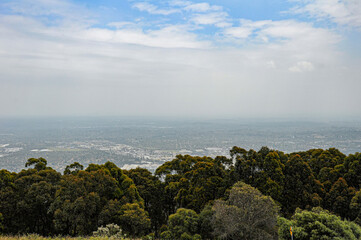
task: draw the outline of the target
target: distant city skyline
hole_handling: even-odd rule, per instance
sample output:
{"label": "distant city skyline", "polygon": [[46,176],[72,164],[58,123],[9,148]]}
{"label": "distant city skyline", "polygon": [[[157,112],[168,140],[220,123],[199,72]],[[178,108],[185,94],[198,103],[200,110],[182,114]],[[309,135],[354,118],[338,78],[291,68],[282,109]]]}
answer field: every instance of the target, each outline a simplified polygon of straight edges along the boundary
{"label": "distant city skyline", "polygon": [[98,1],[70,0],[3,0],[0,5],[0,117],[83,116],[140,116],[232,118],[276,118],[361,119],[361,2],[356,0],[304,0],[272,1],[261,0],[239,1],[232,0],[192,1],[167,0],[163,1],[111,0]]}

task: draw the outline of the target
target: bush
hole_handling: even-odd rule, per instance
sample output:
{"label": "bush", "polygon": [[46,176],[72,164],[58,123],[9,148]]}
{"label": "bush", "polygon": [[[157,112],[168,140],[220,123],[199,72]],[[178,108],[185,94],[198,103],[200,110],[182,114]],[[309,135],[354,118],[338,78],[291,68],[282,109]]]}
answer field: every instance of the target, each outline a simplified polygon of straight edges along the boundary
{"label": "bush", "polygon": [[193,236],[193,240],[201,240],[202,239],[201,236],[202,235],[196,234],[194,235]]}
{"label": "bush", "polygon": [[361,227],[352,222],[346,221],[341,220],[341,218],[326,211],[318,207],[311,210],[313,211],[300,210],[298,209],[290,221],[284,218],[278,218],[279,234],[279,239],[282,240],[290,239],[290,231],[289,233],[290,226],[292,226],[295,239],[305,240],[312,239],[343,239],[348,240],[361,239]]}
{"label": "bush", "polygon": [[[181,208],[177,210],[175,214],[170,215],[168,221],[168,228],[172,235],[173,239],[191,239],[194,234],[198,233],[198,226],[199,218],[198,214],[194,211],[190,209],[187,209]],[[187,237],[189,236],[190,238]]]}
{"label": "bush", "polygon": [[93,232],[93,236],[98,237],[113,237],[119,239],[123,239],[125,236],[122,235],[122,230],[118,225],[114,224],[107,224],[106,227],[101,226],[101,227],[98,228],[98,230]]}
{"label": "bush", "polygon": [[180,239],[183,240],[192,240],[193,239],[191,235],[185,232],[181,235]]}
{"label": "bush", "polygon": [[172,233],[168,230],[163,232],[162,232],[160,236],[162,240],[173,240]]}
{"label": "bush", "polygon": [[151,240],[155,239],[155,234],[153,233],[151,233],[147,235],[142,237],[142,240]]}

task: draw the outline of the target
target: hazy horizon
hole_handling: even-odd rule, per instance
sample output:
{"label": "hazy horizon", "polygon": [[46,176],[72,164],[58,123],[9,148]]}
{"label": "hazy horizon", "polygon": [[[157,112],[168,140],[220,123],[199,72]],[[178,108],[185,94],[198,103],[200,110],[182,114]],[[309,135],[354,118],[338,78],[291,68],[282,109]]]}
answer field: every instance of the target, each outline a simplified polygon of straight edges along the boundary
{"label": "hazy horizon", "polygon": [[336,148],[345,154],[352,154],[361,150],[361,121],[353,122],[331,122],[269,120],[211,119],[159,118],[145,118],[95,117],[57,118],[0,119],[0,168],[16,171],[22,170],[27,159],[43,157],[48,160],[49,166],[61,171],[67,165],[76,161],[86,166],[91,163],[104,163],[109,160],[115,163],[120,167],[127,169],[139,166],[144,167],[153,171],[160,165],[175,158],[178,154],[198,156],[229,156],[230,149],[234,146],[257,150],[264,146],[288,153],[320,148],[325,149]]}
{"label": "hazy horizon", "polygon": [[78,121],[89,120],[89,121],[96,120],[102,121],[103,120],[145,120],[168,121],[186,121],[184,122],[201,121],[209,122],[218,121],[244,123],[278,123],[282,122],[289,123],[361,123],[361,117],[351,116],[328,116],[324,117],[316,116],[305,116],[283,117],[269,117],[235,116],[224,115],[220,116],[203,116],[196,115],[192,116],[186,115],[119,115],[17,115],[13,116],[0,116],[0,120],[6,121],[13,120],[18,121],[28,120],[32,121],[53,120],[65,121],[70,120]]}

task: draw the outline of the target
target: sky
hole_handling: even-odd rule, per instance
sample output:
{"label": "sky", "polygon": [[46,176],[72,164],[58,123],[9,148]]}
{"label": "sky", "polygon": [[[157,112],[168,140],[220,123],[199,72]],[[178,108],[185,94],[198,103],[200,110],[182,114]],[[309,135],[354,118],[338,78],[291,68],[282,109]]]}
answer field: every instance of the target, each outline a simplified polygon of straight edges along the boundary
{"label": "sky", "polygon": [[361,0],[225,0],[197,1],[163,0],[159,1],[143,0],[1,0],[0,5],[0,117],[67,116],[148,116],[239,118],[336,118],[340,119],[361,118]]}

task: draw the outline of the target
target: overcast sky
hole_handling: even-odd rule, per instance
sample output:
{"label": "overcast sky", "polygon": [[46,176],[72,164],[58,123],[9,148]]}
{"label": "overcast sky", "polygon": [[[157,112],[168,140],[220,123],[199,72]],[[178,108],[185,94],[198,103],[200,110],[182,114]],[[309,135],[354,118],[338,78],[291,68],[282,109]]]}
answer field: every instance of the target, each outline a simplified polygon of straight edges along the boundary
{"label": "overcast sky", "polygon": [[0,117],[29,116],[148,116],[219,117],[248,117],[252,118],[285,117],[329,118],[336,117],[361,117],[361,0],[230,0],[196,1],[163,0],[159,1],[115,0],[1,0],[0,7]]}

